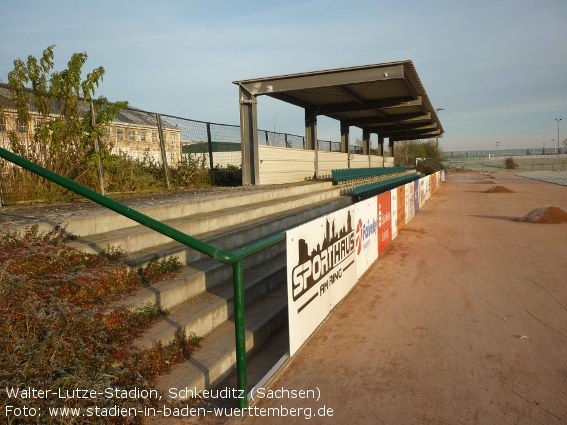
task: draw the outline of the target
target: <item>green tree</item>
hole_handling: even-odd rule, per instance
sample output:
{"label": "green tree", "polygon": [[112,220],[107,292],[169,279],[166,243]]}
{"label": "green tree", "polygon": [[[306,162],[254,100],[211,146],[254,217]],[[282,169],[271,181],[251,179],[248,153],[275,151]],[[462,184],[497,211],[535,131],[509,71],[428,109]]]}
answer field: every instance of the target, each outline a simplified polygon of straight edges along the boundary
{"label": "green tree", "polygon": [[[54,45],[46,47],[40,60],[30,55],[25,63],[20,59],[14,60],[14,68],[8,75],[8,81],[17,116],[18,124],[26,126],[10,130],[8,135],[12,151],[66,177],[93,188],[97,186],[96,168],[100,160],[108,156],[112,147],[103,141],[104,130],[114,119],[116,114],[128,106],[127,102],[109,103],[105,97],[95,98],[95,93],[103,79],[105,71],[103,67],[95,68],[83,78],[83,68],[88,57],[86,52],[73,54],[65,69],[59,72],[54,71]],[[99,152],[95,151],[95,143],[98,137],[101,141]],[[94,109],[95,121],[93,125],[90,107]],[[33,123],[33,134],[28,130],[22,131],[22,128],[29,129]]]}
{"label": "green tree", "polygon": [[432,139],[430,140],[408,140],[396,141],[395,145],[396,155],[401,156],[406,159],[406,165],[410,165],[417,158],[432,158],[434,159],[438,156],[442,156],[442,152],[440,148],[438,153],[437,151],[436,140]]}

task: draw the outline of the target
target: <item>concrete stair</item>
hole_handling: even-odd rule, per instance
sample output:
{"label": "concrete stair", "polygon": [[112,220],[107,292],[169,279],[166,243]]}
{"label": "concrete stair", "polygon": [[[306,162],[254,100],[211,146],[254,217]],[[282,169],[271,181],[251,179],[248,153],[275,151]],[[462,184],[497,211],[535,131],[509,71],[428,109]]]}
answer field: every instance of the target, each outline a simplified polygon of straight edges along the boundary
{"label": "concrete stair", "polygon": [[[149,329],[134,344],[141,349],[150,348],[156,340],[166,344],[175,338],[175,333],[180,330],[202,337],[201,347],[187,362],[176,366],[170,375],[160,378],[158,388],[196,388],[200,390],[213,387],[231,373],[236,363],[234,326],[232,319],[234,314],[232,268],[142,226],[130,225],[96,234],[82,235],[72,245],[78,249],[88,252],[100,252],[108,246],[119,246],[130,254],[126,263],[133,267],[140,267],[157,257],[176,256],[184,266],[174,278],[141,289],[134,295],[111,306],[134,308],[150,303],[156,303],[168,311],[168,315]],[[229,251],[246,246],[351,204],[352,197],[340,195],[345,192],[345,186],[337,187],[328,182],[294,186],[276,190],[254,192],[217,199],[192,204],[163,207],[153,217],[165,217],[165,223],[218,248]],[[244,259],[245,312],[247,335],[247,352],[252,353],[274,333],[287,324],[287,309],[285,240]],[[115,227],[110,216],[103,220],[99,217],[99,228]]]}

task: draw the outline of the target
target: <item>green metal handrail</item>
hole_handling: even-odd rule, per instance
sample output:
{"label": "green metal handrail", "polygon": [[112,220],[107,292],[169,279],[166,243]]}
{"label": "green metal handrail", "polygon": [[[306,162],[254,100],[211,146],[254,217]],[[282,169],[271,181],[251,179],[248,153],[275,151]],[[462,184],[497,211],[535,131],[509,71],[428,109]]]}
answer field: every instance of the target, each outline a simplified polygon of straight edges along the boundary
{"label": "green metal handrail", "polygon": [[243,259],[257,252],[286,239],[285,233],[280,233],[267,238],[240,249],[230,252],[223,251],[152,218],[75,182],[34,163],[5,149],[0,148],[0,157],[20,166],[86,198],[164,235],[204,254],[222,263],[232,265],[233,269],[234,297],[235,325],[237,372],[237,386],[240,394],[245,395],[238,400],[239,408],[244,409],[248,406],[247,393],[246,353],[245,340],[244,305],[243,272]]}

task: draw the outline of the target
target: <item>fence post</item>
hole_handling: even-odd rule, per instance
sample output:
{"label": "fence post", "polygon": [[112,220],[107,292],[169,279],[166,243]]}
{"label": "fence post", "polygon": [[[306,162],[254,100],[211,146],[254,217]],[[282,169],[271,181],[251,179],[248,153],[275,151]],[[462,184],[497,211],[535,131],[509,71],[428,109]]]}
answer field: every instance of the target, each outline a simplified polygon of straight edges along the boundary
{"label": "fence post", "polygon": [[160,146],[164,171],[164,175],[167,189],[170,189],[170,183],[169,176],[167,159],[165,145],[165,138],[164,138],[162,126],[160,114],[156,114],[157,123],[158,129],[158,134],[160,142]]}
{"label": "fence post", "polygon": [[[98,157],[98,174],[100,185],[101,194],[105,196],[104,172],[100,155],[100,148],[99,144],[100,142],[98,133],[94,141],[95,145],[95,151]],[[90,102],[91,122],[92,128],[95,129],[96,123],[96,116],[94,108],[94,104],[92,100]]]}
{"label": "fence post", "polygon": [[235,326],[236,348],[237,378],[237,388],[239,391],[238,405],[240,409],[246,409],[248,404],[247,395],[247,381],[246,358],[246,345],[244,309],[243,269],[243,259],[239,259],[233,266],[234,298],[234,314]]}
{"label": "fence post", "polygon": [[210,123],[206,122],[207,137],[208,143],[209,159],[210,169],[212,182],[213,186],[215,185],[214,166],[212,145],[212,141]]}

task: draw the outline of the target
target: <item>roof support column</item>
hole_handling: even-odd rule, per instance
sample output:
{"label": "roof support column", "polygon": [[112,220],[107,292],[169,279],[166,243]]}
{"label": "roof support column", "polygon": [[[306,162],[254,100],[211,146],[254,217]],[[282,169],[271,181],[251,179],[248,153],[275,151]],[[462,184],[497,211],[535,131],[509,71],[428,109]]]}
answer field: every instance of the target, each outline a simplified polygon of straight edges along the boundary
{"label": "roof support column", "polygon": [[379,134],[378,137],[378,156],[384,157],[384,136]]}
{"label": "roof support column", "polygon": [[362,137],[363,141],[363,147],[362,145],[363,151],[363,155],[368,155],[368,167],[371,167],[370,146],[370,133],[367,129],[363,129]]}
{"label": "roof support column", "polygon": [[362,149],[363,147],[363,155],[370,155],[370,131],[363,129],[362,138],[363,144]]}
{"label": "roof support column", "polygon": [[309,109],[305,109],[305,131],[306,137],[305,150],[316,150],[317,137],[317,115]]}
{"label": "roof support column", "polygon": [[349,125],[348,121],[342,120],[340,121],[341,141],[341,152],[345,153],[349,153]]}
{"label": "roof support column", "polygon": [[390,157],[394,157],[394,145],[395,141],[391,136],[389,139],[388,152]]}
{"label": "roof support column", "polygon": [[260,184],[259,177],[258,131],[257,130],[257,100],[256,96],[252,94],[241,85],[239,85],[240,118],[241,132],[242,173],[242,185],[256,185]]}

